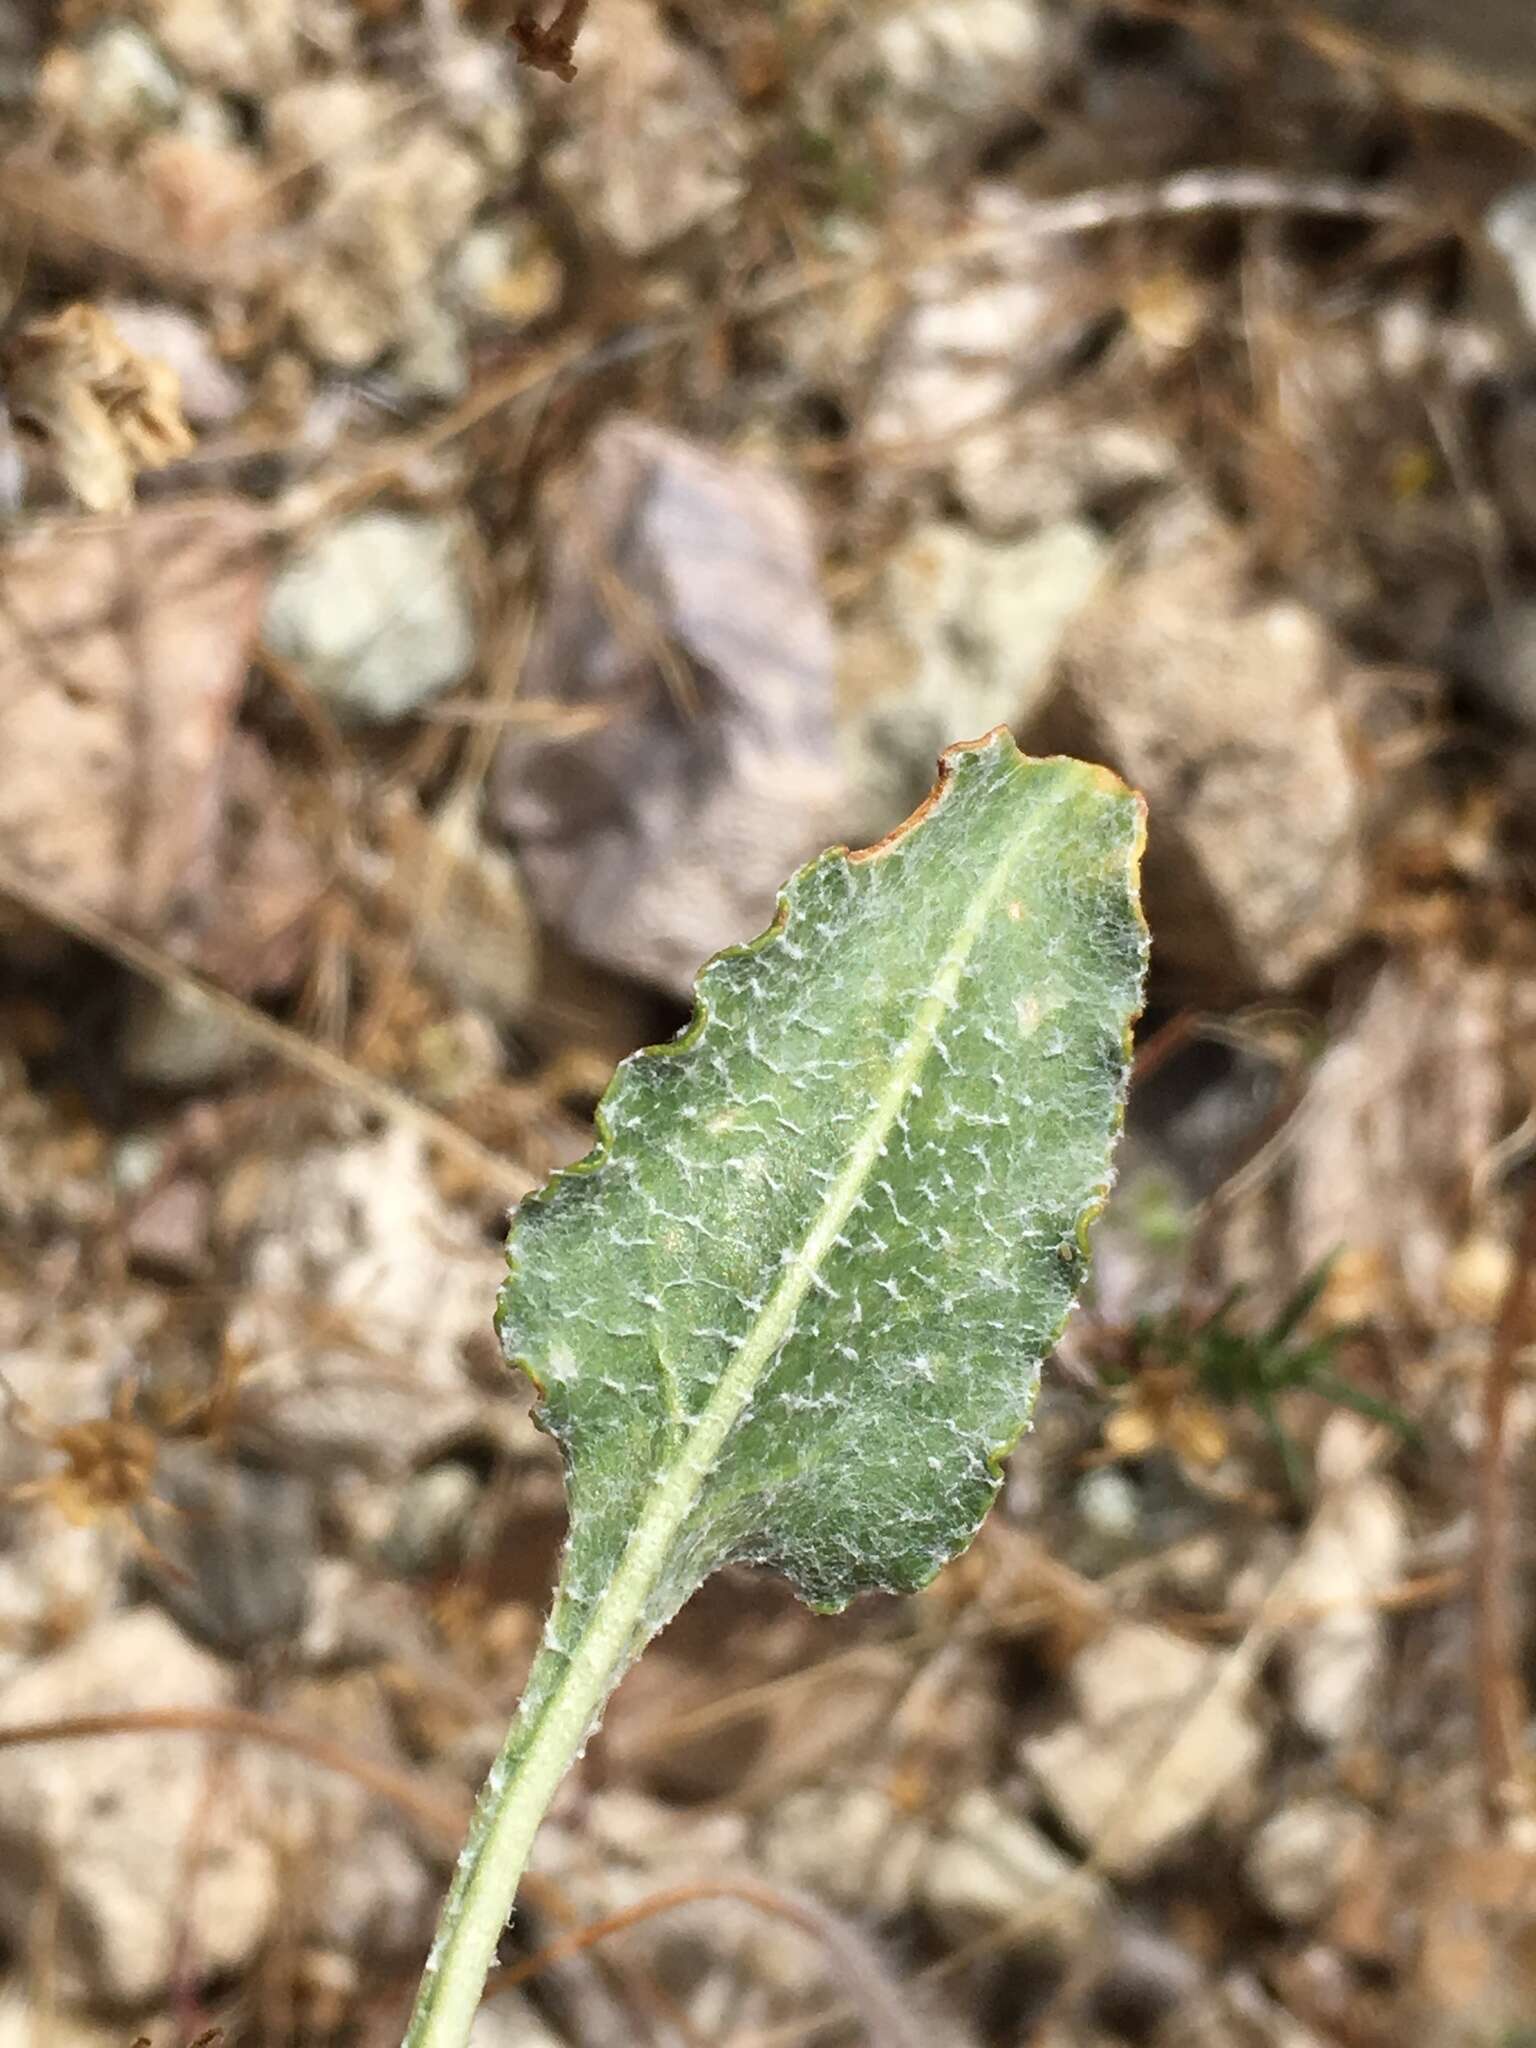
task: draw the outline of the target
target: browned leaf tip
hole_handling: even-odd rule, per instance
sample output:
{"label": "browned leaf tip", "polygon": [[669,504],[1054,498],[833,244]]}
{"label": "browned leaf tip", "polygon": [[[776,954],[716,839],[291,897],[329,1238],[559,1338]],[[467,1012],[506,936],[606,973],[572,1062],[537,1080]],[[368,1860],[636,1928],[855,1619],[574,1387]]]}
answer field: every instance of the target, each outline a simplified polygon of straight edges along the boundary
{"label": "browned leaf tip", "polygon": [[520,64],[551,73],[568,84],[576,77],[577,68],[573,60],[575,44],[588,9],[589,0],[564,0],[559,12],[550,24],[543,26],[526,10],[518,14],[512,23],[511,34],[518,51]]}

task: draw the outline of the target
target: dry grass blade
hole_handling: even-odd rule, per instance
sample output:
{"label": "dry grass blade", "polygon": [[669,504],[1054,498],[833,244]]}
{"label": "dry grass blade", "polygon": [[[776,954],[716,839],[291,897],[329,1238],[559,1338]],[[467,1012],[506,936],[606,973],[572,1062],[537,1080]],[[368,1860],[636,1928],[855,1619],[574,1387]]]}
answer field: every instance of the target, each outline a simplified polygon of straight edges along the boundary
{"label": "dry grass blade", "polygon": [[326,1738],[246,1708],[151,1709],[83,1715],[52,1721],[0,1727],[0,1750],[108,1736],[162,1733],[205,1734],[253,1741],[288,1750],[325,1770],[347,1776],[411,1820],[438,1844],[455,1844],[461,1836],[470,1805],[426,1790],[407,1774],[357,1755]]}
{"label": "dry grass blade", "polygon": [[1536,1182],[1533,1178],[1527,1194],[1514,1266],[1504,1295],[1492,1341],[1484,1387],[1483,1426],[1478,1467],[1477,1538],[1474,1562],[1475,1672],[1484,1823],[1491,1834],[1509,1819],[1510,1793],[1518,1778],[1527,1710],[1519,1675],[1510,1597],[1514,1568],[1506,1424],[1518,1353],[1536,1323]]}
{"label": "dry grass blade", "polygon": [[71,903],[0,858],[0,891],[66,933],[93,945],[124,966],[170,992],[205,1003],[261,1049],[394,1122],[408,1126],[452,1156],[477,1182],[516,1202],[534,1186],[533,1178],[517,1165],[490,1151],[449,1119],[189,971],[158,948],[135,937],[98,913]]}
{"label": "dry grass blade", "polygon": [[653,1918],[696,1903],[724,1900],[738,1901],[764,1914],[786,1921],[823,1945],[847,1989],[848,2004],[878,2048],[923,2048],[928,2037],[913,2016],[905,1993],[895,1984],[874,1946],[850,1923],[819,1902],[755,1880],[723,1878],[681,1884],[653,1894],[598,1921],[559,1937],[519,1963],[496,1972],[487,1984],[488,1997],[522,1984],[561,1962]]}

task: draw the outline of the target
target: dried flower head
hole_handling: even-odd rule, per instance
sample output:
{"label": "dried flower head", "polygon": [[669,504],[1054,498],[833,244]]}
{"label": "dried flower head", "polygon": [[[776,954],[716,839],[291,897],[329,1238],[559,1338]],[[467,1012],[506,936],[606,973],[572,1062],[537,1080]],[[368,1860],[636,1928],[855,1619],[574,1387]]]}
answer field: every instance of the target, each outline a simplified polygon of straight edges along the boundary
{"label": "dried flower head", "polygon": [[4,1497],[13,1502],[42,1501],[74,1526],[116,1526],[136,1549],[179,1577],[186,1574],[162,1557],[138,1520],[145,1511],[175,1512],[152,1492],[160,1448],[156,1432],[137,1419],[138,1382],[127,1376],[115,1388],[109,1414],[77,1423],[51,1426],[0,1380],[12,1429],[62,1461],[53,1471],[10,1488]]}

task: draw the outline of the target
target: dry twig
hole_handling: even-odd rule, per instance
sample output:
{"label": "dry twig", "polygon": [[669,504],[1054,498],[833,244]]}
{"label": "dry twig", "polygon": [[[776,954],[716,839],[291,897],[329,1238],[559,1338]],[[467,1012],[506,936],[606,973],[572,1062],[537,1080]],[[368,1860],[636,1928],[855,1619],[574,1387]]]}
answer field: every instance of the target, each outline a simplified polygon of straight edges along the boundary
{"label": "dry twig", "polygon": [[64,932],[94,946],[136,974],[176,994],[206,1003],[260,1048],[395,1122],[406,1124],[460,1162],[478,1184],[500,1191],[508,1201],[520,1200],[534,1184],[532,1177],[516,1164],[497,1155],[448,1118],[193,973],[165,953],[83,905],[71,901],[0,858],[0,892]]}
{"label": "dry twig", "polygon": [[521,1984],[561,1962],[654,1917],[700,1901],[733,1900],[795,1926],[827,1948],[847,1998],[877,2048],[919,2048],[928,2037],[870,1942],[853,1926],[821,1902],[750,1879],[717,1878],[681,1884],[654,1893],[595,1922],[561,1936],[518,1963],[495,1972],[487,1983],[488,1997]]}
{"label": "dry twig", "polygon": [[1518,1352],[1536,1320],[1536,1180],[1531,1179],[1514,1264],[1495,1326],[1484,1387],[1483,1426],[1478,1467],[1477,1538],[1473,1567],[1475,1671],[1484,1824],[1491,1835],[1508,1819],[1509,1790],[1517,1777],[1526,1707],[1517,1670],[1510,1600],[1513,1560],[1506,1420]]}

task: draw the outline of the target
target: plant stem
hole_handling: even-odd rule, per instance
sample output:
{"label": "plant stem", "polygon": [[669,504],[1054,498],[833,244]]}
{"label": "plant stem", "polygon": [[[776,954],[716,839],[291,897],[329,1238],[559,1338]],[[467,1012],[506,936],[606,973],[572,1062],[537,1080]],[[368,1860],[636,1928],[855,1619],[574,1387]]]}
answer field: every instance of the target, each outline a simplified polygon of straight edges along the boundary
{"label": "plant stem", "polygon": [[610,1694],[648,1641],[690,1594],[710,1566],[680,1578],[674,1554],[676,1540],[735,1421],[747,1403],[765,1359],[779,1343],[809,1280],[804,1266],[790,1273],[734,1360],[637,1521],[620,1563],[595,1601],[576,1590],[601,1575],[580,1552],[582,1521],[575,1517],[545,1635],[508,1735],[482,1789],[423,1974],[403,2048],[464,2048],[540,1822],[571,1765],[578,1759]]}
{"label": "plant stem", "polygon": [[610,1681],[590,1675],[601,1688],[589,1704],[590,1688],[571,1685],[577,1673],[560,1653],[546,1646],[536,1659],[517,1714],[483,1787],[439,1922],[405,2039],[410,2048],[463,2048],[540,1820],[585,1738],[589,1718]]}

